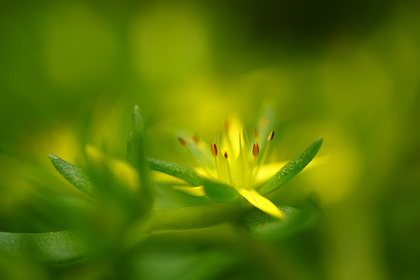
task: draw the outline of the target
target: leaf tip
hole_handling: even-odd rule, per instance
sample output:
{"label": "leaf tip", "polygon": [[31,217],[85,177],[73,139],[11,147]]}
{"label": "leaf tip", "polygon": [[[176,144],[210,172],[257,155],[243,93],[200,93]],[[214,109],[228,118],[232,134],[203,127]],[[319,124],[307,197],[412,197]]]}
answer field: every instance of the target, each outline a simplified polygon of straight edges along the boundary
{"label": "leaf tip", "polygon": [[51,162],[55,161],[59,159],[60,158],[52,154],[48,154],[48,156]]}
{"label": "leaf tip", "polygon": [[314,141],[314,145],[317,146],[318,149],[322,146],[324,139],[323,137],[320,137],[318,138]]}
{"label": "leaf tip", "polygon": [[138,105],[136,103],[134,106],[133,113],[135,114],[139,114],[139,112],[140,110]]}

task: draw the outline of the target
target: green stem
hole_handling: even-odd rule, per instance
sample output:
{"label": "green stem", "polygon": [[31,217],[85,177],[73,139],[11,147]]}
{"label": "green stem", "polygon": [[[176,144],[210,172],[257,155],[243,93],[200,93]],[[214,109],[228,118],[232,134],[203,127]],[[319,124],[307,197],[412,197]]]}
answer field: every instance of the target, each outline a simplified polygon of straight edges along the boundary
{"label": "green stem", "polygon": [[126,248],[128,248],[150,235],[156,233],[171,231],[195,229],[208,227],[222,223],[234,221],[236,219],[240,209],[234,205],[223,205],[217,206],[213,205],[205,206],[189,207],[174,209],[156,209],[151,212],[150,215],[134,224],[129,232],[129,236],[127,237]]}

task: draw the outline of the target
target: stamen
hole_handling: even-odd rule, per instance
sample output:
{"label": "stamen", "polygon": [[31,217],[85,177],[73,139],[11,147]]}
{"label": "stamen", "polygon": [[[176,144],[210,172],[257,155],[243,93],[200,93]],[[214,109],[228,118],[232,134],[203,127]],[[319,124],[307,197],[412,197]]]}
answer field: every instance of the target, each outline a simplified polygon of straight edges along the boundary
{"label": "stamen", "polygon": [[260,165],[263,164],[266,157],[267,156],[271,141],[273,140],[274,135],[274,131],[271,131],[267,139],[268,141],[266,146],[265,149],[263,156],[260,162]]}
{"label": "stamen", "polygon": [[230,125],[229,121],[226,119],[224,121],[223,128],[224,126],[224,131],[227,133],[229,131]]}
{"label": "stamen", "polygon": [[258,157],[259,153],[259,146],[257,142],[256,141],[253,145],[252,151],[254,158]]}
{"label": "stamen", "polygon": [[227,140],[230,151],[234,151],[233,145],[231,141],[231,139],[229,135],[230,129],[231,126],[229,121],[226,118],[224,121],[224,126],[223,124],[224,130],[224,136]]}
{"label": "stamen", "polygon": [[227,152],[224,153],[224,157],[226,160],[227,168],[229,179],[231,185],[233,186],[233,181],[230,169],[229,161],[228,160],[228,156]]}
{"label": "stamen", "polygon": [[217,174],[217,177],[220,178],[220,172],[217,159],[218,152],[217,147],[215,143],[212,143],[211,146],[211,151],[214,158],[215,165]]}
{"label": "stamen", "polygon": [[274,136],[274,131],[271,131],[267,139],[267,140],[271,142]]}
{"label": "stamen", "polygon": [[244,167],[246,163],[245,155],[243,151],[242,137],[240,136],[242,136],[240,132],[239,135],[239,139],[240,155],[242,159]]}
{"label": "stamen", "polygon": [[199,135],[193,134],[192,137],[194,143],[197,144],[200,142],[200,138],[197,136]]}
{"label": "stamen", "polygon": [[264,153],[259,163],[255,173],[257,175],[262,165],[263,164],[264,164],[266,158],[269,150],[270,144],[273,139],[274,135],[274,131],[271,131],[268,137],[267,138],[268,141],[264,151]]}
{"label": "stamen", "polygon": [[219,143],[220,145],[220,132],[218,128],[216,128],[215,131],[214,140],[215,138],[215,143]]}
{"label": "stamen", "polygon": [[248,139],[247,134],[245,130],[245,128],[243,128],[242,135],[243,133],[244,141],[244,145],[245,147],[248,146]]}
{"label": "stamen", "polygon": [[254,157],[254,159],[252,163],[251,169],[250,169],[248,182],[251,183],[251,182],[253,178],[253,173],[255,166],[257,162],[257,158],[259,154],[259,146],[257,142],[254,142],[252,149],[252,153]]}
{"label": "stamen", "polygon": [[[241,158],[237,158],[239,159],[239,163],[237,166],[237,167],[240,171],[240,174],[244,174],[245,173],[245,169],[247,166],[247,159],[244,157],[246,157],[244,147],[248,146],[246,145],[244,146],[242,142],[242,136],[240,132],[239,134],[239,145],[240,149],[239,156]],[[245,138],[245,133],[244,136],[244,141],[246,141]]]}
{"label": "stamen", "polygon": [[212,143],[211,146],[211,150],[213,157],[217,157],[218,152],[217,147],[215,143]]}
{"label": "stamen", "polygon": [[185,147],[187,147],[187,143],[183,138],[179,137],[178,138],[178,139],[182,146],[183,145]]}
{"label": "stamen", "polygon": [[192,151],[188,145],[188,144],[183,138],[179,137],[178,138],[179,142],[184,146],[189,154],[193,159],[196,163],[198,165],[209,175],[211,175],[210,174],[206,168],[203,165],[200,161]]}
{"label": "stamen", "polygon": [[253,131],[253,137],[255,141],[258,141],[258,131],[259,130],[255,129]]}

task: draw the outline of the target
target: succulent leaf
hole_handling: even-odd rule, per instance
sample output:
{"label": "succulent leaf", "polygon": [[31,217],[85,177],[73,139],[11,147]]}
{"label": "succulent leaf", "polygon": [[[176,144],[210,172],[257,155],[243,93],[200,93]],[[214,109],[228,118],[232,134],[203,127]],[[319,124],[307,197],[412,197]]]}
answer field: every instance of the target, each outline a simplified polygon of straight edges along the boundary
{"label": "succulent leaf", "polygon": [[87,195],[92,198],[95,197],[95,190],[93,185],[88,177],[82,169],[54,155],[50,154],[49,155],[50,160],[58,172],[68,181],[74,186]]}
{"label": "succulent leaf", "polygon": [[317,154],[323,142],[323,138],[318,138],[303,152],[299,155],[287,163],[283,168],[267,181],[256,188],[258,192],[262,194],[266,194],[272,192],[280,187],[304,169]]}

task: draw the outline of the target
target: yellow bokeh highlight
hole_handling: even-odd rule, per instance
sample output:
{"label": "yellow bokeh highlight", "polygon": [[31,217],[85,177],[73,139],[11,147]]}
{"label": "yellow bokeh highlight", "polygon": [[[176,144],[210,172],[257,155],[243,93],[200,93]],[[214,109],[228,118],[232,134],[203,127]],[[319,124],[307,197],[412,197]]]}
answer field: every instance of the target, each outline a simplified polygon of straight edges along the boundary
{"label": "yellow bokeh highlight", "polygon": [[196,187],[184,186],[173,186],[173,189],[181,191],[194,196],[205,196],[205,192],[203,187],[201,186]]}
{"label": "yellow bokeh highlight", "polygon": [[106,19],[92,9],[85,5],[72,3],[60,6],[51,13],[45,14],[44,37],[44,53],[46,69],[50,78],[57,84],[62,86],[83,85],[92,83],[110,75],[117,57],[117,41]]}
{"label": "yellow bokeh highlight", "polygon": [[102,153],[99,149],[91,145],[86,145],[86,154],[88,158],[91,162],[97,166],[105,165],[108,170],[118,182],[132,190],[138,189],[140,181],[137,171],[130,164],[125,161],[108,157]]}
{"label": "yellow bokeh highlight", "polygon": [[198,12],[191,7],[166,3],[161,3],[146,12],[140,13],[133,22],[132,27],[132,40],[133,54],[136,66],[140,75],[148,81],[161,83],[162,79],[168,81],[187,78],[190,80],[199,73],[205,71],[210,61],[207,36],[204,22]]}
{"label": "yellow bokeh highlight", "polygon": [[[323,128],[323,133],[325,141],[321,149],[320,154],[328,154],[326,156],[314,159],[315,166],[306,170],[305,175],[301,177],[306,181],[307,188],[311,191],[313,191],[320,195],[322,202],[326,204],[337,202],[348,197],[356,188],[360,173],[361,158],[359,154],[359,150],[354,146],[354,141],[352,141],[350,136],[336,125],[331,124]],[[316,161],[320,161],[319,165]]]}

